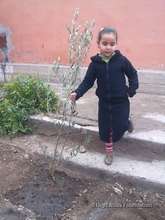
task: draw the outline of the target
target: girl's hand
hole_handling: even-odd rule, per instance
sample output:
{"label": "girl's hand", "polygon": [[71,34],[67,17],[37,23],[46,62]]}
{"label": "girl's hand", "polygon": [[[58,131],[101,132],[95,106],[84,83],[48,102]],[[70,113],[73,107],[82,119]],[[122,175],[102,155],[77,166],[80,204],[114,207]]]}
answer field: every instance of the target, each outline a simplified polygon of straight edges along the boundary
{"label": "girl's hand", "polygon": [[76,100],[77,93],[76,92],[72,92],[70,95],[70,97],[69,97],[72,102],[75,102]]}

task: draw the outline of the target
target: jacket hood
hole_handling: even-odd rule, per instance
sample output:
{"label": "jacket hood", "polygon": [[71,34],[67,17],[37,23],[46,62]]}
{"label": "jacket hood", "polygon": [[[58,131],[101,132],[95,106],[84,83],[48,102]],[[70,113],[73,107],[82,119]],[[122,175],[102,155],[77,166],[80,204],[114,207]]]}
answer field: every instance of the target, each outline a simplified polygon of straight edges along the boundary
{"label": "jacket hood", "polygon": [[[94,62],[98,63],[103,62],[103,61],[99,54],[95,54],[97,55],[91,57],[91,61]],[[115,50],[115,53],[113,57],[114,58],[118,56],[121,56],[122,55],[119,50]]]}

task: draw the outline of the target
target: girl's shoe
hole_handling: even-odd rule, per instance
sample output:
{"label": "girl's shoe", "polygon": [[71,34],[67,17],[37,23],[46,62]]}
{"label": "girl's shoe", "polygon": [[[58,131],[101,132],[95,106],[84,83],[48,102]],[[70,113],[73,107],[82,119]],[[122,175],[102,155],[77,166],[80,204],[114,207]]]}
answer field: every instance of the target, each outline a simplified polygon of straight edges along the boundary
{"label": "girl's shoe", "polygon": [[133,123],[131,119],[129,119],[128,124],[128,132],[131,133],[133,132],[134,128],[134,127]]}
{"label": "girl's shoe", "polygon": [[105,160],[104,158],[104,163],[107,165],[111,165],[113,160],[113,153],[106,153]]}
{"label": "girl's shoe", "polygon": [[88,151],[86,149],[82,144],[79,148],[79,153],[86,153]]}

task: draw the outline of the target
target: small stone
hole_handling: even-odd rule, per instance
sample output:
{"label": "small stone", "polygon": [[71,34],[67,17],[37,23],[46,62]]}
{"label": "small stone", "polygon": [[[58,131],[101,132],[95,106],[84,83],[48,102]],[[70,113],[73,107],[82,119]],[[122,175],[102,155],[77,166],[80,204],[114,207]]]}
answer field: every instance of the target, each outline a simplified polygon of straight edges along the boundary
{"label": "small stone", "polygon": [[25,208],[21,205],[19,205],[17,208],[18,211],[21,211]]}
{"label": "small stone", "polygon": [[143,200],[146,200],[147,196],[147,194],[144,194],[143,196]]}
{"label": "small stone", "polygon": [[24,157],[25,159],[29,159],[29,155],[27,154],[25,154]]}
{"label": "small stone", "polygon": [[116,182],[114,185],[114,186],[118,188],[122,191],[124,191],[124,189],[120,184]]}
{"label": "small stone", "polygon": [[157,193],[155,194],[156,198],[161,198],[161,196]]}
{"label": "small stone", "polygon": [[115,193],[119,195],[122,195],[122,191],[116,187],[112,186],[114,187],[112,187]]}
{"label": "small stone", "polygon": [[84,194],[88,192],[88,189],[85,189],[81,192]]}
{"label": "small stone", "polygon": [[133,190],[131,189],[129,189],[129,194],[132,194],[133,192]]}

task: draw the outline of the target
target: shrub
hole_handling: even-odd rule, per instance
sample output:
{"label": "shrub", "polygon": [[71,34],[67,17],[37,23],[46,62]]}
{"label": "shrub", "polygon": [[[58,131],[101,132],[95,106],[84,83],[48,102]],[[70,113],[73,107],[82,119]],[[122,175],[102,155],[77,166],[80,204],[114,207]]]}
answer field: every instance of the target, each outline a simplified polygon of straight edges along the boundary
{"label": "shrub", "polygon": [[30,129],[26,124],[27,119],[28,117],[27,112],[23,109],[17,108],[19,107],[12,105],[8,99],[2,99],[4,100],[0,101],[0,135],[4,135],[8,134],[13,135],[19,132],[24,133],[25,133],[31,130]]}
{"label": "shrub", "polygon": [[48,111],[55,112],[57,109],[57,105],[58,99],[54,92],[51,90],[49,86],[43,83],[44,82],[31,76],[20,76],[22,77],[17,77],[15,81],[7,83],[3,86],[4,89],[6,93],[6,98],[13,104],[18,106],[19,108],[24,109],[30,114],[33,114],[41,112],[50,112]]}
{"label": "shrub", "polygon": [[35,78],[31,76],[20,76],[22,77],[17,77],[14,81],[4,84],[1,90],[1,94],[4,94],[0,101],[0,134],[15,134],[19,132],[27,132],[29,129],[26,124],[26,122],[29,116],[30,115],[42,112],[56,112],[58,107],[58,98],[56,94],[51,90],[49,86],[44,84],[42,81]]}

